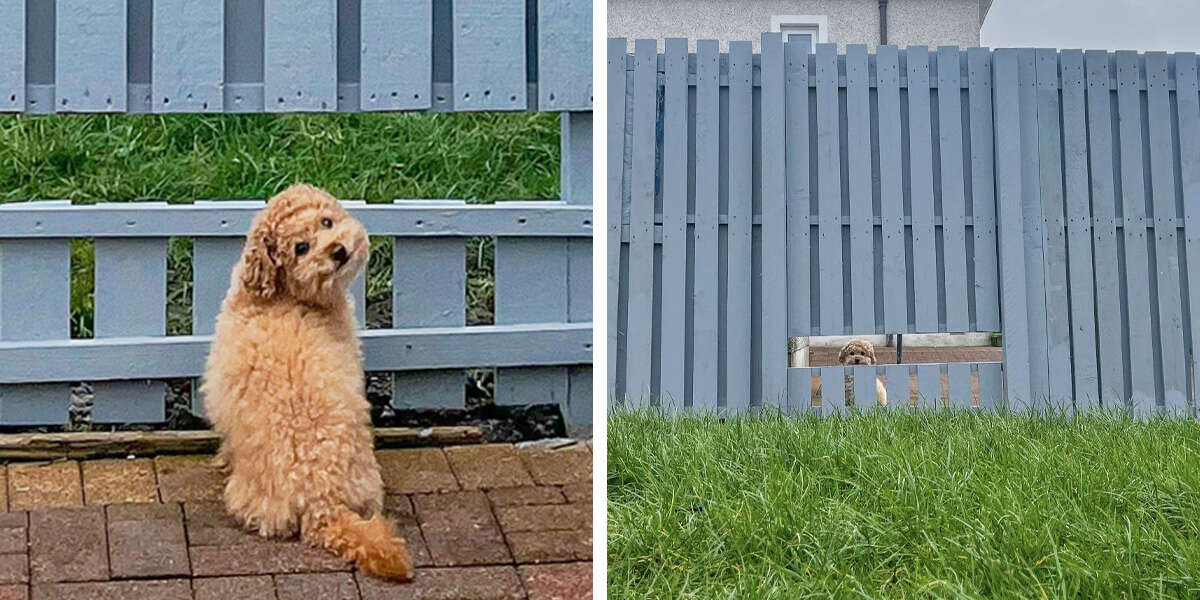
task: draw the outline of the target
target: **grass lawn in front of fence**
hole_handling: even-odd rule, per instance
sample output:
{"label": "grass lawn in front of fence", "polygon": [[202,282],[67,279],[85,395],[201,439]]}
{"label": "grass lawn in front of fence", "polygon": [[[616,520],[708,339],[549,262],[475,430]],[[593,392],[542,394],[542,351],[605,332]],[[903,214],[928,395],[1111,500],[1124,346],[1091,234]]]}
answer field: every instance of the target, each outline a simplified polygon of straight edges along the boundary
{"label": "grass lawn in front of fence", "polygon": [[1106,414],[1084,417],[871,412],[846,418],[714,417],[666,417],[646,411],[618,411],[608,421],[608,573],[611,598],[1175,598],[1200,596],[1200,428],[1193,422],[1159,420],[1136,422]]}

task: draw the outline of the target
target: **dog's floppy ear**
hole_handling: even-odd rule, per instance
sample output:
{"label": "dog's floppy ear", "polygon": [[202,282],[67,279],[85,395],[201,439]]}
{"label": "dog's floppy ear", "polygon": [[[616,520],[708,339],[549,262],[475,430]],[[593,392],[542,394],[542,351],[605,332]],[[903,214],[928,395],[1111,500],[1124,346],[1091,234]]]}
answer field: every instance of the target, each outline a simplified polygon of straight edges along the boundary
{"label": "dog's floppy ear", "polygon": [[273,297],[279,290],[279,265],[277,261],[275,236],[267,220],[257,220],[249,233],[243,255],[243,264],[241,274],[242,284],[247,291],[265,299]]}
{"label": "dog's floppy ear", "polygon": [[871,361],[871,364],[877,364],[876,356],[873,344],[867,343],[867,349],[868,355]]}
{"label": "dog's floppy ear", "polygon": [[840,350],[838,354],[838,360],[839,364],[845,364],[845,361],[848,354],[852,345],[852,341],[843,346]]}

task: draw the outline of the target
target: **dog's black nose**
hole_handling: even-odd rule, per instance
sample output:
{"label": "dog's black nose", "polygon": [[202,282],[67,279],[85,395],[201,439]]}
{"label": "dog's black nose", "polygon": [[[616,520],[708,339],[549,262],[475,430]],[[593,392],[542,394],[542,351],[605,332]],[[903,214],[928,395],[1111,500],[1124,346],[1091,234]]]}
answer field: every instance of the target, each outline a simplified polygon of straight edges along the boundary
{"label": "dog's black nose", "polygon": [[349,254],[343,246],[339,244],[335,244],[332,248],[331,252],[331,256],[340,266],[345,264],[349,258]]}

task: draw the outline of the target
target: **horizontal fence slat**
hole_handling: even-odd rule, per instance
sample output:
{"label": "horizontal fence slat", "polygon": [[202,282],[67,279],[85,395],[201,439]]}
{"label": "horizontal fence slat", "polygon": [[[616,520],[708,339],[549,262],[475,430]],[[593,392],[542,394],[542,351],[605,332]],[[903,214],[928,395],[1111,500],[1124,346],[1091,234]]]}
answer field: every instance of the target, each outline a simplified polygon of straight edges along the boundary
{"label": "horizontal fence slat", "polygon": [[525,0],[456,0],[453,4],[453,59],[454,95],[452,104],[459,110],[525,110],[527,103],[525,37]]}
{"label": "horizontal fence slat", "polygon": [[154,112],[166,113],[179,112],[221,112],[224,107],[224,4],[219,2],[194,2],[187,0],[156,0],[153,5],[152,46],[153,50],[150,106]]}
{"label": "horizontal fence slat", "polygon": [[433,19],[432,0],[361,0],[361,63],[360,105],[364,111],[428,109],[432,103],[432,28]]}

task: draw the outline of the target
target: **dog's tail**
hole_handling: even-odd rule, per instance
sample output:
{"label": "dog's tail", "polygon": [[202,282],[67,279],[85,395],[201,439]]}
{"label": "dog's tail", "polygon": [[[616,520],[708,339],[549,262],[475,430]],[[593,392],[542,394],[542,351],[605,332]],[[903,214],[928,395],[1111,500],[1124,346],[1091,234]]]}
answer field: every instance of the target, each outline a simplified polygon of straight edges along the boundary
{"label": "dog's tail", "polygon": [[311,543],[329,550],[343,558],[354,561],[360,571],[386,580],[405,581],[413,578],[413,564],[404,540],[396,536],[393,523],[380,513],[366,520],[343,504],[324,511],[310,510],[304,516],[303,536]]}

